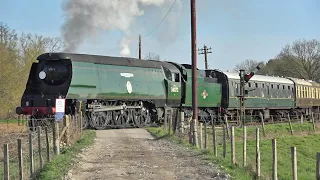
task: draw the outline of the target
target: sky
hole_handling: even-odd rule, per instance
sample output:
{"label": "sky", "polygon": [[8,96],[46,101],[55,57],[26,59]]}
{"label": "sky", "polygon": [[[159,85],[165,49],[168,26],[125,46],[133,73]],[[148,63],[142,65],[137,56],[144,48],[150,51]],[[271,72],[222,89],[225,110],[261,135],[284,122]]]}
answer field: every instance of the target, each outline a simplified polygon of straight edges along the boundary
{"label": "sky", "polygon": [[[212,48],[212,53],[208,55],[209,68],[225,70],[230,70],[237,64],[247,59],[251,59],[265,62],[277,55],[286,44],[290,44],[299,39],[320,39],[320,25],[319,21],[320,15],[320,0],[284,0],[280,1],[272,0],[267,1],[247,0],[238,1],[234,0],[197,0],[197,48],[202,48],[204,44]],[[142,34],[142,57],[146,56],[149,52],[157,54],[163,59],[180,63],[191,63],[190,0],[180,0],[179,4],[175,4],[162,24],[156,28],[171,5],[172,0],[165,6],[159,7],[155,6],[143,8],[144,14],[136,18],[134,24],[130,27],[132,31],[130,48],[131,52],[130,57],[138,57],[138,34]],[[62,37],[61,28],[65,20],[62,4],[63,0],[53,0],[49,1],[33,0],[26,1],[16,0],[0,0],[0,20],[19,33],[35,33],[52,37]],[[84,41],[75,52],[113,56],[121,56],[119,44],[124,35],[124,31],[100,29],[98,35],[84,40]],[[197,55],[198,68],[204,68],[204,55]]]}

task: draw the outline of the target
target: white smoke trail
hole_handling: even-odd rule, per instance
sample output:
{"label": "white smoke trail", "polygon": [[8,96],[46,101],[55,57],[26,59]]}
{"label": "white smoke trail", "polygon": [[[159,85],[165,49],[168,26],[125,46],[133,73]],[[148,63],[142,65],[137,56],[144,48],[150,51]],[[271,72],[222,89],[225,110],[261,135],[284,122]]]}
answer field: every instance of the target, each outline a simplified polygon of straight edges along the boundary
{"label": "white smoke trail", "polygon": [[[172,3],[174,0],[64,0],[63,5],[63,10],[65,14],[65,21],[61,28],[63,38],[66,44],[65,51],[71,52],[77,50],[78,47],[87,40],[96,36],[102,31],[119,30],[123,32],[124,36],[119,45],[121,50],[120,51],[121,56],[130,56],[130,48],[131,38],[136,18],[144,15],[144,11],[146,8],[157,7],[161,8],[168,3]],[[167,19],[170,23],[173,20]],[[175,21],[171,23],[171,25],[176,23]]]}

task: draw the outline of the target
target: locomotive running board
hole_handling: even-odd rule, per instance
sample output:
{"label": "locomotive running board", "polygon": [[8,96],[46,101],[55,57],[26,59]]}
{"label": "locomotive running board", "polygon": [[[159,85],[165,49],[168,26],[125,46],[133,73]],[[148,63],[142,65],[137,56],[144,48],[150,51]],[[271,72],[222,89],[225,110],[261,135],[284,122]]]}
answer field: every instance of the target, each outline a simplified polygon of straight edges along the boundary
{"label": "locomotive running board", "polygon": [[120,110],[131,109],[139,109],[143,107],[141,106],[120,106],[104,107],[102,106],[101,108],[97,109],[89,109],[85,111],[95,112],[110,111]]}

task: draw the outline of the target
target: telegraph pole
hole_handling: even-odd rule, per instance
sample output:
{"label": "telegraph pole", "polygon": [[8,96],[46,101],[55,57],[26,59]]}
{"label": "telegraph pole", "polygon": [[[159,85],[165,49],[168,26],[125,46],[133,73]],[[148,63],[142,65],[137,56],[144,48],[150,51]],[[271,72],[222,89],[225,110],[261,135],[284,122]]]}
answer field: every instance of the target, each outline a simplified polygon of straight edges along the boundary
{"label": "telegraph pole", "polygon": [[141,35],[139,35],[139,59],[141,59]]}
{"label": "telegraph pole", "polygon": [[205,44],[203,49],[199,49],[197,50],[202,52],[198,54],[201,55],[199,54],[204,54],[205,58],[205,68],[207,71],[208,67],[207,54],[209,53],[213,53],[211,52],[211,48],[212,47],[208,48],[207,47]]}
{"label": "telegraph pole", "polygon": [[196,0],[190,0],[191,2],[191,39],[192,59],[192,99],[193,115],[194,129],[193,127],[194,134],[193,132],[194,141],[193,141],[195,146],[198,147],[197,134],[198,111],[198,102],[197,93],[198,95],[197,86],[197,48],[196,29]]}

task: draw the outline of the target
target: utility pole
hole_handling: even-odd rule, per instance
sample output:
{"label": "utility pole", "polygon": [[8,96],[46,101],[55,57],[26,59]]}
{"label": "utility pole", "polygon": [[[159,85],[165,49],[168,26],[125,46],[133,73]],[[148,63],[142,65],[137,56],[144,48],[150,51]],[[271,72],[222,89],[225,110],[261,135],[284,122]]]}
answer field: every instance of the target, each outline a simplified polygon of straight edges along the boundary
{"label": "utility pole", "polygon": [[206,45],[205,44],[203,49],[199,49],[197,50],[202,52],[199,53],[199,55],[204,54],[205,58],[205,68],[207,71],[208,67],[207,54],[209,53],[213,53],[211,51],[211,47],[209,48],[208,49]]}
{"label": "utility pole", "polygon": [[193,132],[194,141],[193,141],[195,146],[198,147],[197,132],[198,112],[198,100],[197,96],[198,92],[197,87],[197,51],[196,26],[196,0],[190,0],[191,2],[191,40],[192,60],[192,99],[193,115],[194,129],[193,127],[194,134]]}
{"label": "utility pole", "polygon": [[141,59],[141,35],[139,35],[139,59]]}

